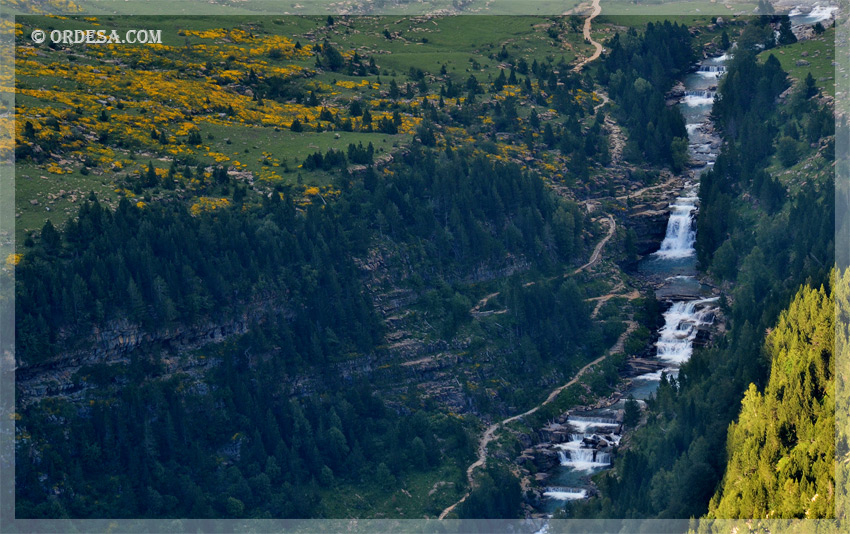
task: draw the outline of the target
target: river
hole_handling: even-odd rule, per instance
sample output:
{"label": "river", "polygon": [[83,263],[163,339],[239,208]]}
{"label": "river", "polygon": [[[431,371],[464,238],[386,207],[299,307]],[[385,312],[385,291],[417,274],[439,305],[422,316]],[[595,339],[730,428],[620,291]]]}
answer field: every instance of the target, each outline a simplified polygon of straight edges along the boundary
{"label": "river", "polygon": [[[724,74],[727,55],[700,61],[696,71],[683,78],[685,92],[678,105],[685,119],[689,138],[689,153],[697,167],[688,173],[688,179],[679,195],[671,205],[666,234],[658,250],[641,260],[638,269],[641,276],[655,284],[657,298],[665,303],[664,321],[656,343],[656,358],[663,366],[661,370],[634,377],[624,392],[624,398],[631,394],[638,400],[644,400],[654,393],[659,384],[662,372],[675,377],[680,366],[690,358],[695,340],[701,328],[709,327],[714,320],[718,300],[710,288],[698,281],[695,245],[699,179],[702,172],[711,167],[720,149],[720,140],[711,127],[709,117],[718,80]],[[561,463],[547,480],[542,510],[550,515],[568,501],[586,498],[590,493],[589,476],[610,467],[612,460],[610,450],[620,443],[620,422],[615,418],[624,405],[622,400],[606,409],[584,412],[581,416],[571,415],[567,421],[572,430],[568,441],[554,445]]]}

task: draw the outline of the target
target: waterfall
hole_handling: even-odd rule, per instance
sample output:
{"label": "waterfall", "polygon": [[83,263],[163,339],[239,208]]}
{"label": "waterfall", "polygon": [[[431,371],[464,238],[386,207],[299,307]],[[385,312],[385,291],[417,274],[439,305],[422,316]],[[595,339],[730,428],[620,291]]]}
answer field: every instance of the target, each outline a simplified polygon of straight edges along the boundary
{"label": "waterfall", "polygon": [[690,256],[695,253],[694,245],[696,234],[693,223],[694,213],[696,209],[697,197],[691,195],[694,191],[689,191],[686,196],[679,197],[671,207],[672,211],[669,218],[665,237],[658,251],[653,254],[662,258],[682,258]]}
{"label": "waterfall", "polygon": [[718,301],[717,297],[707,299],[675,302],[664,314],[665,323],[659,333],[659,339],[656,343],[657,351],[657,357],[661,360],[673,364],[680,365],[689,359],[693,350],[693,342],[698,332],[699,327],[713,324],[715,308],[705,305]]}
{"label": "waterfall", "polygon": [[568,423],[582,433],[586,433],[588,429],[600,427],[618,427],[620,423],[615,419],[595,417],[585,417],[573,416],[568,419]]}
{"label": "waterfall", "polygon": [[579,462],[592,463],[596,462],[596,449],[584,449],[580,448],[569,451],[570,460],[577,463]]}
{"label": "waterfall", "polygon": [[690,90],[686,91],[683,99],[683,103],[690,107],[707,106],[711,106],[714,100],[715,92],[710,90]]}
{"label": "waterfall", "polygon": [[[706,78],[717,80],[726,73],[726,67],[722,65],[701,65],[696,73],[699,76]],[[708,96],[707,94],[702,96]]]}
{"label": "waterfall", "polygon": [[798,6],[791,10],[788,15],[790,16],[792,26],[796,26],[808,24],[814,24],[818,22],[822,22],[833,19],[834,14],[838,9],[836,6],[816,4],[807,14]]}
{"label": "waterfall", "polygon": [[578,488],[558,487],[550,487],[542,494],[546,497],[558,500],[577,500],[587,498],[587,490]]}
{"label": "waterfall", "polygon": [[614,418],[599,417],[591,416],[578,416],[574,415],[569,418],[568,422],[578,422],[599,423],[605,425],[619,425],[619,422]]}
{"label": "waterfall", "polygon": [[[671,205],[665,236],[658,251],[641,261],[641,271],[664,280],[656,294],[660,298],[676,299],[664,314],[664,324],[656,344],[657,357],[664,369],[637,376],[631,389],[638,399],[650,398],[653,382],[658,383],[662,372],[675,376],[680,365],[691,357],[694,342],[702,327],[713,324],[718,298],[695,300],[706,294],[706,289],[696,278],[696,256],[694,246],[696,237],[695,218],[698,208],[697,192],[699,175],[689,173],[691,180]],[[590,473],[610,468],[613,461],[613,453],[619,445],[621,437],[617,432],[622,423],[612,417],[605,417],[609,412],[597,410],[567,417],[570,428],[567,442],[554,444],[550,450],[556,452],[559,465],[558,472],[572,471],[565,480],[577,480]],[[717,79],[727,71],[721,63],[729,59],[731,54],[705,61],[683,80],[685,92],[678,106],[684,117],[689,140],[689,154],[693,162],[711,166],[720,142],[709,123],[709,114],[715,98]],[[553,502],[588,498],[581,488],[548,487],[543,494]]]}
{"label": "waterfall", "polygon": [[558,453],[560,464],[560,465],[564,466],[569,465],[569,458],[567,454],[564,450],[559,450]]}
{"label": "waterfall", "polygon": [[[610,465],[612,461],[611,454],[607,452],[602,452],[593,447],[585,446],[584,440],[592,435],[583,434],[579,435],[572,435],[571,438],[580,438],[567,443],[561,443],[554,446],[557,451],[560,465],[580,471],[590,471],[597,468],[606,467]],[[619,442],[619,436],[616,440],[611,440],[610,444],[615,444]]]}

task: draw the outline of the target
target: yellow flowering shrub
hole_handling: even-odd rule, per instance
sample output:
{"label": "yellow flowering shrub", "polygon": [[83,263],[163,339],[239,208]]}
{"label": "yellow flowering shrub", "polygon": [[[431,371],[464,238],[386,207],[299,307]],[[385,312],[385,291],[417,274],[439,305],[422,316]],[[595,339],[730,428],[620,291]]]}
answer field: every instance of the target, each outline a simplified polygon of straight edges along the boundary
{"label": "yellow flowering shrub", "polygon": [[196,203],[191,206],[190,213],[195,216],[199,215],[202,212],[209,211],[213,211],[217,209],[224,208],[230,205],[230,201],[226,198],[219,198],[205,197],[201,196]]}

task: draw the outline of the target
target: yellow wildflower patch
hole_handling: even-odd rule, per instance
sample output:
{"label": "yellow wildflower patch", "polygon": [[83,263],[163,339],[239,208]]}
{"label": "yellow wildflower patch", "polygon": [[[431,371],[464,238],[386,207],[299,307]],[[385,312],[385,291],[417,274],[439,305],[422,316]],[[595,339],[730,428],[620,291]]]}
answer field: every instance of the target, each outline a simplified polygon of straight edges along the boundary
{"label": "yellow wildflower patch", "polygon": [[224,198],[200,197],[196,203],[191,206],[190,211],[192,215],[196,216],[205,211],[212,211],[230,206],[230,199]]}
{"label": "yellow wildflower patch", "polygon": [[53,174],[67,174],[72,172],[70,169],[64,168],[54,163],[49,163],[47,166],[47,171]]}
{"label": "yellow wildflower patch", "polygon": [[12,253],[7,256],[5,260],[5,264],[12,266],[17,266],[23,258],[23,254],[17,253]]}

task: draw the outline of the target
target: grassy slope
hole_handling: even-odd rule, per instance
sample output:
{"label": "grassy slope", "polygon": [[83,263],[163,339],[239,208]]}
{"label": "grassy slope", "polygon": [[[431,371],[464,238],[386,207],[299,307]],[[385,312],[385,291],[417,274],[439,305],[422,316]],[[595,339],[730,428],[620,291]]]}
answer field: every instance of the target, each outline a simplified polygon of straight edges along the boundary
{"label": "grassy slope", "polygon": [[[760,61],[765,61],[772,54],[776,56],[784,70],[796,81],[803,81],[810,72],[815,79],[818,87],[825,93],[835,97],[835,67],[832,63],[835,59],[835,28],[829,28],[821,35],[809,40],[802,41],[763,52],[759,56]],[[810,65],[796,65],[799,60],[810,62]]]}
{"label": "grassy slope", "polygon": [[[494,58],[504,45],[511,55],[524,55],[530,62],[547,58],[569,62],[591,50],[566,24],[562,43],[551,39],[545,30],[552,21],[544,17],[466,17],[426,19],[412,17],[354,18],[327,28],[324,17],[235,17],[210,19],[196,16],[136,17],[105,16],[97,18],[19,17],[18,62],[34,61],[38,67],[18,68],[17,89],[52,89],[76,99],[74,104],[57,102],[55,98],[18,94],[18,137],[26,120],[43,121],[51,114],[72,111],[78,100],[83,115],[96,118],[103,106],[93,100],[113,96],[122,101],[142,103],[142,98],[122,82],[124,72],[112,73],[108,86],[91,87],[52,69],[51,64],[67,69],[75,65],[107,68],[117,64],[133,72],[130,62],[144,60],[149,48],[123,46],[100,57],[98,46],[72,45],[73,63],[65,51],[55,51],[43,45],[33,49],[28,38],[33,29],[115,29],[121,34],[129,28],[162,29],[163,44],[174,49],[166,52],[154,50],[154,56],[168,58],[175,65],[202,65],[208,60],[223,70],[226,52],[250,49],[254,45],[180,34],[185,31],[241,28],[264,40],[281,35],[308,46],[327,39],[341,51],[374,58],[381,70],[380,75],[348,76],[339,72],[319,72],[316,76],[292,78],[294,84],[317,90],[321,105],[347,116],[347,105],[354,97],[372,102],[372,108],[389,112],[385,95],[391,78],[401,85],[411,81],[407,74],[413,66],[437,76],[443,64],[456,84],[462,84],[473,73],[483,84],[499,75],[500,62]],[[278,177],[271,182],[256,181],[254,188],[262,193],[276,181],[322,186],[330,183],[328,173],[295,171],[308,153],[329,148],[344,149],[351,143],[373,143],[378,157],[410,141],[410,129],[397,135],[359,132],[306,132],[295,134],[287,130],[232,120],[222,124],[207,120],[202,109],[202,118],[194,121],[202,133],[204,149],[188,150],[188,154],[206,165],[214,163],[208,152],[222,154],[241,164],[240,169],[258,175],[272,170]],[[117,171],[105,164],[86,177],[80,174],[85,154],[104,147],[91,137],[87,147],[69,154],[61,153],[66,174],[47,172],[47,163],[38,165],[23,161],[18,164],[17,235],[20,241],[49,218],[59,225],[72,210],[70,196],[94,191],[107,202],[115,204],[124,178],[143,171],[149,160],[158,168],[167,169],[172,155],[156,144],[126,151],[113,146],[115,161],[123,160],[123,168]],[[263,72],[257,61],[272,67],[299,67],[314,72],[314,56],[271,59],[264,54],[230,68],[244,73],[251,67]],[[155,201],[168,195],[157,190],[131,196],[131,201]],[[108,111],[141,118],[145,104]],[[151,97],[162,109],[181,109],[170,103],[170,93]],[[201,85],[204,78],[171,69],[171,75]],[[176,121],[159,121],[165,130],[174,135]],[[441,83],[430,78],[429,94],[435,97]],[[62,190],[68,195],[50,205],[48,195],[58,196]],[[199,194],[187,186],[181,194],[190,199]],[[341,87],[339,83],[361,84],[365,79],[369,87]],[[270,166],[261,164],[266,154],[277,160]],[[384,36],[384,29],[399,34],[390,40]],[[256,104],[247,102],[245,108],[262,112]],[[224,89],[239,94],[240,88]],[[226,196],[223,191],[206,194]],[[290,172],[284,172],[284,161]]]}

